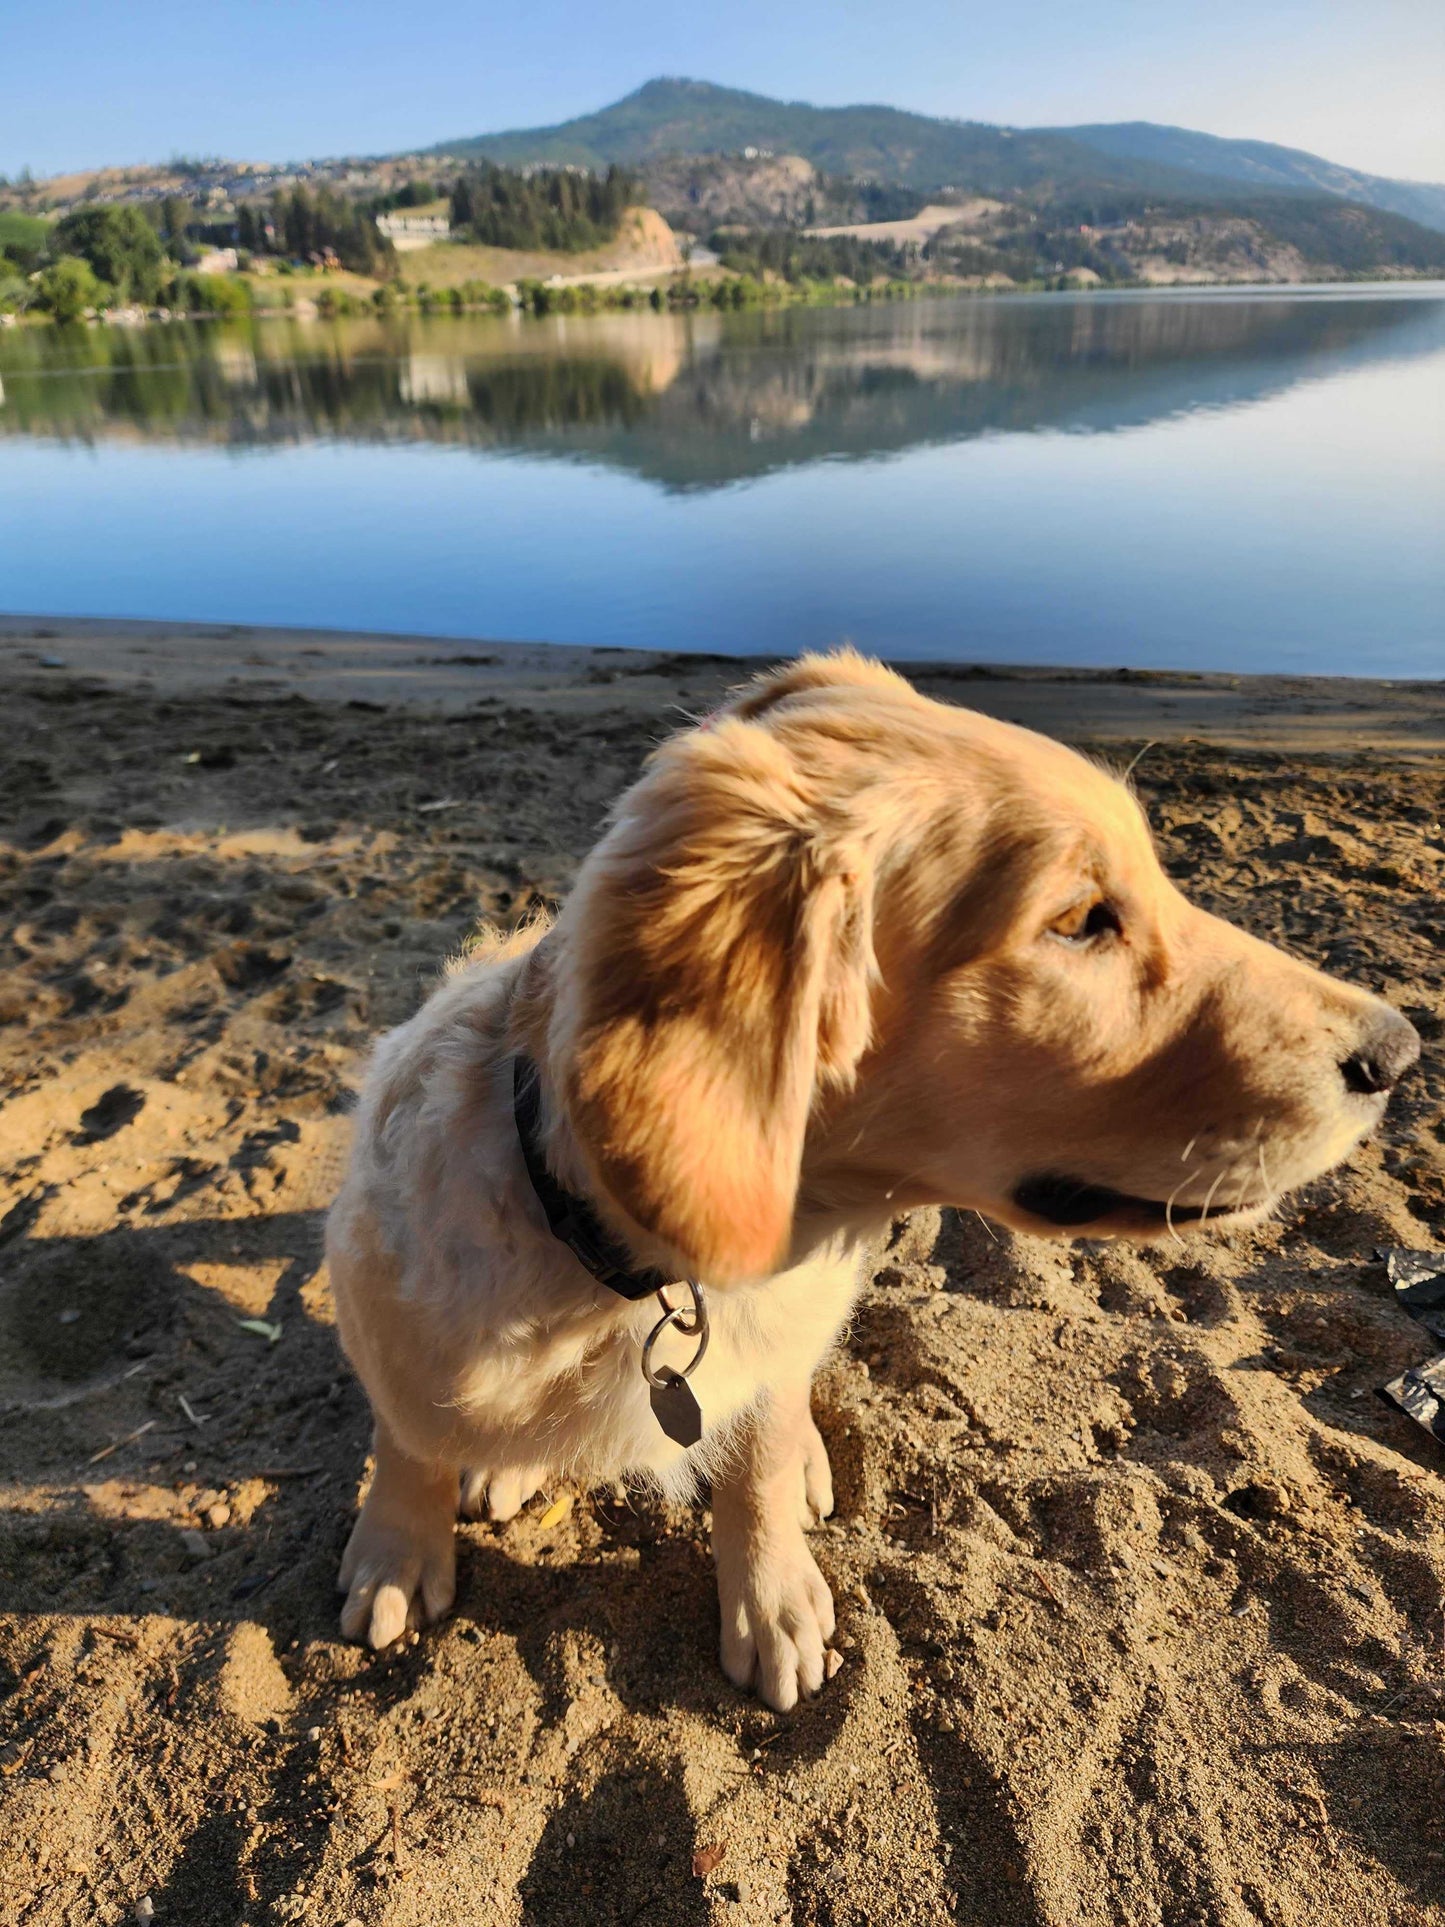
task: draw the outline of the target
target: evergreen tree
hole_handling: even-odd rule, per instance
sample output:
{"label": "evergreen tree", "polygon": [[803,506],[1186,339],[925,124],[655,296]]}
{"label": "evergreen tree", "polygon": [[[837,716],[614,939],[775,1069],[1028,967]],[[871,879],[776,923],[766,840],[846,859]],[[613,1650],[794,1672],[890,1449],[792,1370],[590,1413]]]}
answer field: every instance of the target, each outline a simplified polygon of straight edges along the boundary
{"label": "evergreen tree", "polygon": [[637,200],[638,184],[634,175],[614,165],[602,176],[569,169],[538,169],[525,174],[485,163],[456,178],[450,193],[452,226],[481,244],[507,248],[575,251],[598,246],[616,235],[623,213]]}
{"label": "evergreen tree", "polygon": [[188,228],[194,218],[191,204],[180,196],[166,196],[161,204],[161,224],[162,232],[174,253],[184,244]]}
{"label": "evergreen tree", "polygon": [[[289,192],[278,191],[272,201],[272,219],[276,236],[274,247],[279,251],[302,260],[331,249],[344,266],[358,273],[375,274],[387,270],[394,257],[389,245],[384,243],[369,212],[348,201],[324,184],[314,195],[301,183]],[[258,240],[245,244],[260,247],[264,242],[264,225],[257,222]]]}

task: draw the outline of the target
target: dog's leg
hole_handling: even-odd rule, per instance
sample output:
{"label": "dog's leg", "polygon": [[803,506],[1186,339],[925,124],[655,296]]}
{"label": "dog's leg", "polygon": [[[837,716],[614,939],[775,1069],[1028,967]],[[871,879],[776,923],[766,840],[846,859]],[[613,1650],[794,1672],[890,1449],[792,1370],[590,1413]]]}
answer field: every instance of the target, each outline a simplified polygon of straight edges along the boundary
{"label": "dog's leg", "polygon": [[713,1537],[721,1610],[721,1663],[728,1677],[740,1687],[753,1686],[776,1711],[790,1711],[800,1696],[817,1692],[824,1682],[826,1647],[836,1624],[831,1595],[805,1541],[798,1500],[811,1443],[822,1449],[809,1411],[807,1386],[773,1390],[769,1403],[743,1430],[733,1463],[713,1486]]}
{"label": "dog's leg", "polygon": [[459,1510],[462,1517],[499,1523],[510,1521],[544,1487],[548,1475],[545,1466],[536,1466],[496,1473],[483,1470],[468,1470],[461,1475]]}
{"label": "dog's leg", "polygon": [[375,1475],[342,1559],[337,1586],[347,1594],[341,1613],[342,1635],[380,1649],[395,1640],[404,1630],[431,1622],[449,1610],[455,1595],[455,1521],[457,1505],[457,1473],[454,1467],[426,1466],[404,1455],[378,1417],[375,1430]]}

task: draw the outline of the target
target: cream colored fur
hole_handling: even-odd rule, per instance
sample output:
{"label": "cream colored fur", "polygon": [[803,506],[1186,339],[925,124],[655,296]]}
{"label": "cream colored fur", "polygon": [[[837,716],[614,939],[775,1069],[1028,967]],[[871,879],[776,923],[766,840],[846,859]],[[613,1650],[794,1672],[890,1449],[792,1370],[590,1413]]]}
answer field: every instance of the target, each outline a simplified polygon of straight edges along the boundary
{"label": "cream colored fur", "polygon": [[[1240,1222],[1348,1151],[1384,1106],[1346,1091],[1340,1062],[1393,1013],[1187,905],[1158,867],[1140,811],[1124,787],[1053,742],[920,697],[889,671],[850,656],[807,660],[751,686],[727,713],[666,743],[619,807],[556,925],[491,940],[459,963],[414,1018],[379,1042],[360,1102],[350,1171],[330,1218],[328,1249],[342,1338],[376,1413],[376,1472],[342,1566],[344,1631],[380,1646],[453,1602],[456,1511],[509,1518],[545,1480],[644,1474],[675,1495],[711,1485],[725,1670],[782,1709],[823,1684],[834,1610],[803,1529],[832,1508],[826,1453],[808,1410],[808,1384],[852,1304],[862,1238],[901,1208],[924,1201],[970,1205],[1024,1229],[1048,1231],[1013,1195],[1028,1175],[1065,1169],[1091,1184]],[[591,1200],[640,1261],[709,1285],[712,1343],[693,1381],[708,1424],[701,1445],[684,1454],[659,1431],[638,1364],[656,1303],[631,1304],[594,1282],[550,1233],[523,1166],[511,1106],[516,1051],[540,1067],[551,1169]],[[1159,1227],[1124,1203],[1089,1230],[1147,1237]],[[1097,943],[1077,936],[1089,906],[1106,903],[1121,927]]]}

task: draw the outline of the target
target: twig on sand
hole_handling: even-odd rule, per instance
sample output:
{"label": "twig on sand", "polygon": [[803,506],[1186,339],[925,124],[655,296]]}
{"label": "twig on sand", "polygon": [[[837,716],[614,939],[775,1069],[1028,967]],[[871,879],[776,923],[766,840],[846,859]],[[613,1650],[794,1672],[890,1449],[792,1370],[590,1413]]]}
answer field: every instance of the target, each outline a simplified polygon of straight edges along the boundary
{"label": "twig on sand", "polygon": [[122,1372],[62,1394],[36,1399],[17,1400],[0,1406],[0,1418],[63,1410],[78,1404],[107,1394],[146,1369],[151,1361],[143,1359]]}
{"label": "twig on sand", "polygon": [[1062,1616],[1068,1616],[1068,1607],[1042,1572],[1036,1570],[1032,1575],[1045,1594]]}
{"label": "twig on sand", "polygon": [[139,1647],[140,1641],[136,1634],[126,1630],[93,1623],[90,1628],[93,1635],[107,1639],[117,1644],[134,1649]]}
{"label": "twig on sand", "polygon": [[95,1452],[86,1462],[89,1466],[98,1463],[124,1447],[135,1442],[154,1429],[158,1421],[151,1419],[130,1433]]}

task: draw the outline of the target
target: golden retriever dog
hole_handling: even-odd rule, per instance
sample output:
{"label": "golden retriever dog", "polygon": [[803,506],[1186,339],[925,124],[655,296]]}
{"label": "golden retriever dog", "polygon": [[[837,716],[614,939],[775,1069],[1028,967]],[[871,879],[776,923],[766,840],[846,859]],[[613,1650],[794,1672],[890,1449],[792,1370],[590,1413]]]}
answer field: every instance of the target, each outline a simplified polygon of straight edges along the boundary
{"label": "golden retriever dog", "polygon": [[896,1214],[923,1203],[969,1207],[1028,1234],[1156,1239],[1169,1227],[1244,1224],[1343,1158],[1380,1119],[1391,1087],[1419,1053],[1414,1029],[1392,1009],[1191,906],[1160,869],[1140,806],[1125,785],[1051,739],[922,697],[890,670],[845,652],[766,674],[712,719],[665,742],[621,801],[554,924],[474,948],[411,1020],[380,1040],[360,1100],[349,1173],[329,1220],[328,1251],[341,1335],[375,1411],[375,1472],[342,1562],[343,1633],[380,1646],[447,1611],[454,1597],[457,1514],[508,1519],[547,1481],[646,1475],[673,1495],[710,1483],[724,1672],[783,1711],[824,1683],[835,1613],[804,1533],[832,1507],[828,1456],[810,1413],[810,1379],[850,1311],[864,1241]]}

